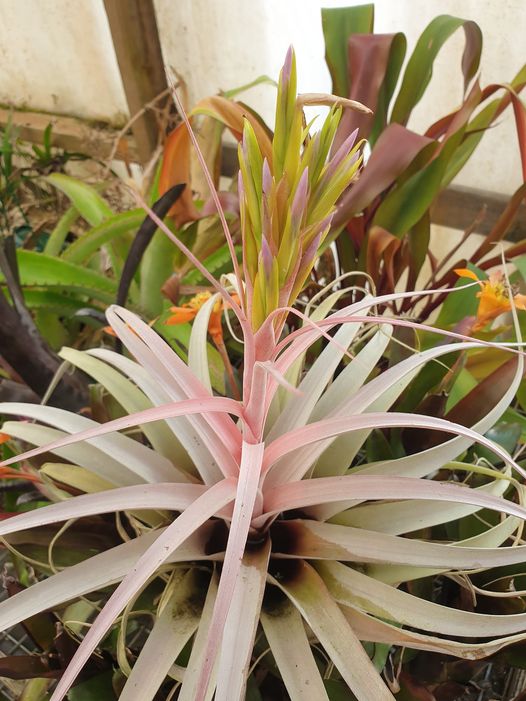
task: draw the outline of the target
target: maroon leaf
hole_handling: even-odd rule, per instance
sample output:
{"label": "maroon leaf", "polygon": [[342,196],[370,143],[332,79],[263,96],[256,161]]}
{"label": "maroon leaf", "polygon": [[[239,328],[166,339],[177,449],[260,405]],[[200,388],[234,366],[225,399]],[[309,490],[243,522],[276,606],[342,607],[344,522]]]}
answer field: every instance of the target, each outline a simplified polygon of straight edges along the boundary
{"label": "maroon leaf", "polygon": [[352,78],[349,98],[362,102],[372,110],[374,114],[366,115],[350,110],[345,111],[334,142],[333,151],[337,149],[348,135],[358,128],[360,138],[367,138],[375,120],[381,91],[385,84],[388,72],[394,72],[391,57],[394,43],[403,41],[405,50],[405,38],[400,34],[352,34],[348,42],[348,59],[349,73]]}
{"label": "maroon leaf", "polygon": [[333,220],[333,227],[342,226],[351,216],[364,210],[377,196],[394,183],[397,179],[423,150],[436,142],[429,138],[415,133],[398,124],[392,124],[387,127],[378,140],[367,163],[355,185],[342,197],[337,211]]}

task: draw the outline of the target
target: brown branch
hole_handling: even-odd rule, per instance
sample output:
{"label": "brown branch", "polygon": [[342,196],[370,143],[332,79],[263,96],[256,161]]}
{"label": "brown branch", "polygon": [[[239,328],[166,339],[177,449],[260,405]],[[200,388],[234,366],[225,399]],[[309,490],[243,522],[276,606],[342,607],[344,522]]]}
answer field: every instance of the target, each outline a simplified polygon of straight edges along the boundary
{"label": "brown branch", "polygon": [[[0,354],[4,359],[39,397],[43,397],[62,361],[53,352],[42,337],[22,324],[19,317],[2,292],[0,292],[0,318],[2,322],[0,326]],[[87,404],[87,384],[77,373],[73,375],[66,375],[61,379],[50,400],[50,404],[71,410],[76,411]]]}

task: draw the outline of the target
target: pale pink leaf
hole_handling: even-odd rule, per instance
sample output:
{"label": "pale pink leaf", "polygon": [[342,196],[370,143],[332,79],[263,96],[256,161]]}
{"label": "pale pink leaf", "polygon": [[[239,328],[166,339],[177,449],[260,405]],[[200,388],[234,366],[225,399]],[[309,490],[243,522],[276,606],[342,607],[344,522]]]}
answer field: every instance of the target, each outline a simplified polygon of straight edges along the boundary
{"label": "pale pink leaf", "polygon": [[243,442],[240,472],[231,525],[218,592],[210,625],[202,670],[196,692],[195,701],[201,701],[205,699],[213,666],[222,638],[224,625],[228,615],[238,576],[249,530],[255,502],[257,497],[259,477],[264,450],[264,444],[251,444]]}
{"label": "pale pink leaf", "polygon": [[62,701],[72,684],[98,644],[111,627],[116,618],[130,600],[141,588],[148,579],[169,557],[171,553],[203,523],[235,497],[235,481],[230,477],[207,489],[206,493],[193,502],[156,540],[140,558],[111,596],[94,622],[80,645],[59,682],[50,701]]}

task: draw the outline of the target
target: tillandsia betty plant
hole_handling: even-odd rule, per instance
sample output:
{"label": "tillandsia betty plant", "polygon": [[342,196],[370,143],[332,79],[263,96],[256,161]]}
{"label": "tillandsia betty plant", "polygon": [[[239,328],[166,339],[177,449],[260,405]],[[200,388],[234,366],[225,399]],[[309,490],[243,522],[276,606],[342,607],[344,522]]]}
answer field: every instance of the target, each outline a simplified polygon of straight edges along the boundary
{"label": "tillandsia betty plant", "polygon": [[[360,641],[401,645],[469,658],[481,657],[526,637],[526,614],[492,615],[455,610],[414,596],[396,585],[432,574],[494,567],[526,561],[526,546],[516,544],[526,512],[522,504],[523,488],[512,472],[525,473],[503,448],[483,436],[510,404],[523,373],[523,355],[511,346],[502,350],[515,358],[512,380],[493,407],[471,428],[423,415],[388,411],[425,363],[490,344],[449,333],[449,342],[414,354],[380,372],[382,358],[389,356],[393,327],[412,322],[375,315],[376,306],[412,293],[364,298],[333,312],[346,289],[330,290],[314,310],[311,303],[302,313],[293,307],[330,225],[336,202],[353,178],[360,162],[351,138],[329,157],[342,106],[334,103],[320,131],[310,137],[303,120],[302,99],[296,95],[295,55],[289,50],[280,78],[272,152],[263,155],[247,121],[240,151],[243,264],[239,267],[226,222],[224,231],[232,251],[234,274],[221,286],[193,256],[192,261],[216,291],[195,313],[187,365],[149,326],[128,310],[110,306],[107,320],[135,360],[106,349],[62,350],[63,357],[102,383],[129,414],[101,425],[81,415],[42,405],[1,404],[0,412],[38,422],[7,421],[3,433],[38,446],[3,464],[52,453],[66,463],[46,462],[39,471],[56,503],[2,522],[1,536],[95,514],[125,512],[134,524],[136,537],[33,584],[0,605],[0,624],[4,629],[45,610],[112,585],[117,585],[94,620],[50,698],[63,699],[85,664],[124,611],[126,615],[153,578],[165,586],[151,631],[131,670],[125,654],[119,661],[128,678],[120,694],[121,701],[153,699],[168,676],[180,701],[244,699],[256,635],[263,638],[291,700],[331,698],[316,660],[320,647],[340,676],[336,678],[361,701],[394,699]],[[241,400],[212,395],[206,352],[207,329],[219,299],[238,322],[244,346]],[[383,462],[368,463],[362,447],[373,429],[419,428],[451,434],[447,440],[424,451]],[[468,540],[447,543],[405,536],[423,528],[459,519],[482,509],[497,511],[503,518]],[[474,442],[483,445],[502,462],[502,469],[458,460]],[[476,488],[430,479],[439,469],[481,477],[484,483]],[[88,493],[72,497],[56,486],[74,483]],[[115,432],[139,426],[147,443]],[[287,333],[287,315],[300,316],[304,326]],[[164,228],[181,250],[186,247]]]}

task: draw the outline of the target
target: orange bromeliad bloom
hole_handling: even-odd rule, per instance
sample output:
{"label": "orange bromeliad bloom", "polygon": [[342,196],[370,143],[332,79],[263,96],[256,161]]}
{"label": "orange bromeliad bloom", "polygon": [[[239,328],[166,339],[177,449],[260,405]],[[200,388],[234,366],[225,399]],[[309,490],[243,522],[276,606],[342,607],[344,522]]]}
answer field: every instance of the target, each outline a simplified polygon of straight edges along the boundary
{"label": "orange bromeliad bloom", "polygon": [[[202,307],[212,296],[210,292],[202,292],[197,294],[187,302],[180,306],[169,307],[172,314],[165,322],[168,325],[174,325],[186,323],[192,321]],[[222,316],[225,306],[222,300],[218,299],[211,313],[208,326],[208,331],[216,346],[223,346],[223,335],[221,322]],[[237,295],[233,295],[234,300],[238,300]]]}
{"label": "orange bromeliad bloom", "polygon": [[520,294],[514,294],[510,291],[502,271],[492,272],[487,280],[480,280],[474,272],[468,269],[456,269],[455,273],[461,277],[469,278],[477,282],[481,288],[477,295],[480,300],[475,324],[472,330],[476,331],[481,329],[501,314],[510,311],[512,307],[511,302],[511,296],[515,305],[518,309],[526,310],[526,295]]}

